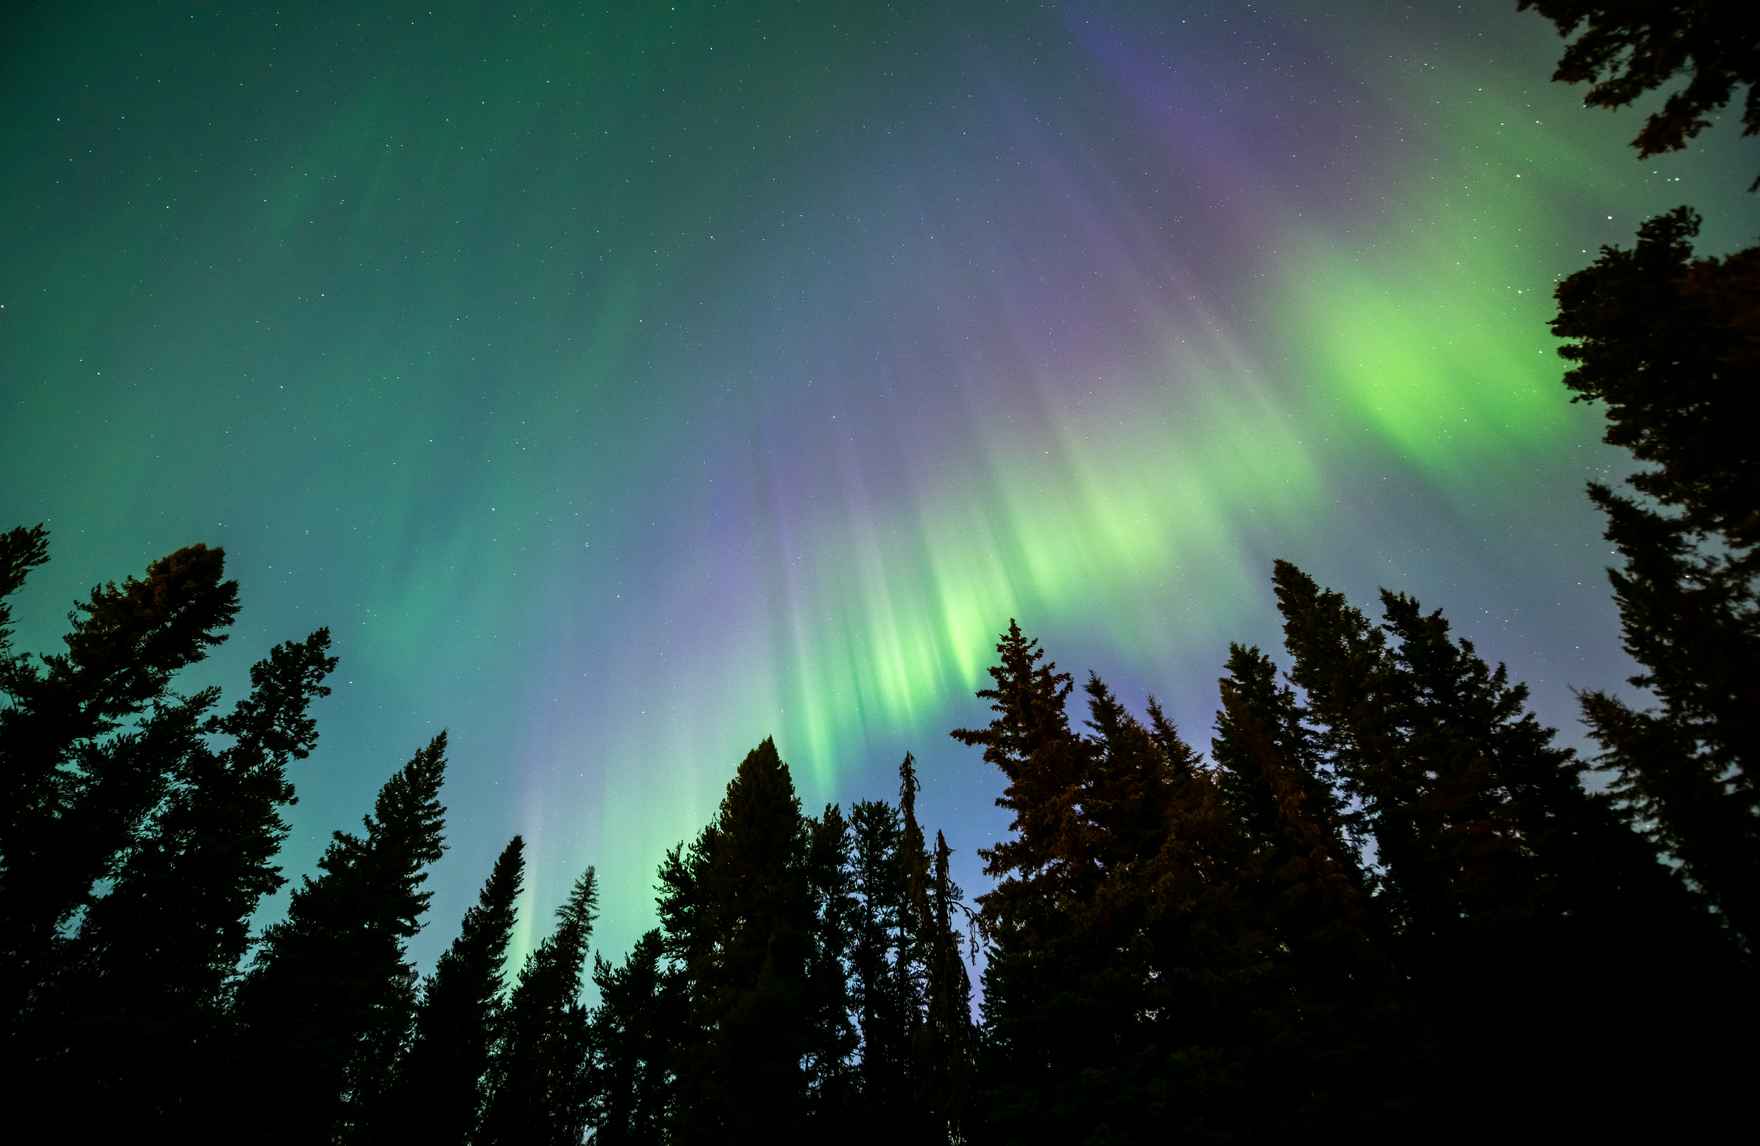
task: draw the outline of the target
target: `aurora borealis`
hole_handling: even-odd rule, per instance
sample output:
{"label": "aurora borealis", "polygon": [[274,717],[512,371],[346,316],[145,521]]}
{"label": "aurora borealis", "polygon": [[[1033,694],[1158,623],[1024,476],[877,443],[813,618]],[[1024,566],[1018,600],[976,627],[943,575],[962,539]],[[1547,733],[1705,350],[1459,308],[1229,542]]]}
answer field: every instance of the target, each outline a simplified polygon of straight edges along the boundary
{"label": "aurora borealis", "polygon": [[192,540],[225,545],[245,611],[209,675],[234,690],[269,644],[329,624],[342,660],[316,755],[300,767],[289,871],[300,874],[406,755],[442,725],[452,732],[449,838],[422,956],[443,942],[507,835],[527,835],[533,907],[547,914],[581,865],[597,864],[606,894],[600,946],[618,953],[651,921],[654,864],[706,818],[743,751],[773,732],[811,805],[889,792],[898,757],[918,753],[928,822],[945,827],[970,886],[973,848],[995,839],[994,777],[944,733],[969,719],[994,634],[1016,615],[1067,669],[1097,668],[1128,698],[1154,689],[1195,740],[1205,740],[1228,641],[1276,642],[1268,572],[1279,555],[1359,597],[1384,584],[1409,590],[1533,685],[1541,715],[1577,738],[1571,687],[1613,687],[1628,673],[1601,570],[1610,561],[1581,485],[1616,464],[1592,411],[1567,404],[1547,322],[1553,281],[1684,199],[1705,212],[1707,254],[1750,240],[1749,157],[1726,124],[1688,156],[1638,163],[1624,144],[1639,116],[1589,111],[1548,79],[1560,41],[1510,0],[1462,6],[1156,4],[323,6],[327,12],[176,5],[22,5],[0,18],[0,526],[48,520],[55,557],[20,597],[20,647],[47,650],[74,595]]}

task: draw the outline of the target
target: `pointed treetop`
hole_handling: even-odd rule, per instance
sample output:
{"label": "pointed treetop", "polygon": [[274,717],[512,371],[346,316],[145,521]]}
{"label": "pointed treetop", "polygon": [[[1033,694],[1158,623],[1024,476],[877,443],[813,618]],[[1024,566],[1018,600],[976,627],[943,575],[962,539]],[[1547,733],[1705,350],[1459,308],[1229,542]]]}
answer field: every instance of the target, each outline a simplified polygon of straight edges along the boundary
{"label": "pointed treetop", "polygon": [[979,698],[991,701],[991,710],[997,715],[985,729],[954,729],[949,735],[965,744],[984,747],[984,760],[1011,775],[1035,744],[1066,738],[1071,734],[1065,704],[1073,686],[1071,674],[1057,672],[1055,662],[1047,660],[1037,641],[1026,636],[1013,618],[996,645],[998,661],[987,670],[995,684],[976,693]]}

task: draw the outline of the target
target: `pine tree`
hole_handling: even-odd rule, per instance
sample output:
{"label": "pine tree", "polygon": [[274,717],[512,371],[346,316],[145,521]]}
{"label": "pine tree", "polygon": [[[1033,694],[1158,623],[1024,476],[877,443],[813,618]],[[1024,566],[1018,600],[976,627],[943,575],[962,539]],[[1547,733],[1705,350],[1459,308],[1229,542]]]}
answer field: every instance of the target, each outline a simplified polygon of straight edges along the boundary
{"label": "pine tree", "polygon": [[235,1116],[245,1116],[262,1077],[300,1098],[284,1105],[272,1121],[255,1120],[268,1140],[307,1144],[354,1135],[361,1117],[381,1102],[395,1053],[406,1035],[415,1000],[416,972],[407,959],[406,944],[418,931],[431,894],[422,889],[428,867],[441,856],[444,809],[438,801],[445,768],[446,735],[442,731],[384,784],[360,835],[337,832],[319,863],[320,873],[294,891],[285,919],[267,929],[257,960],[239,988],[236,1012],[243,1036],[237,1065],[252,1072],[233,1083],[231,1101],[246,1105]]}
{"label": "pine tree", "polygon": [[557,913],[556,928],[528,955],[506,1007],[490,1070],[490,1092],[477,1141],[484,1146],[574,1146],[583,1140],[589,1116],[587,1013],[580,1001],[588,949],[597,915],[598,892],[595,870],[590,866],[578,877]]}
{"label": "pine tree", "polygon": [[954,739],[983,748],[984,760],[1002,771],[1006,784],[997,804],[1010,812],[1010,837],[978,852],[996,887],[979,897],[981,917],[992,941],[984,974],[984,1084],[988,1130],[1002,1139],[1078,1133],[1092,1116],[1094,1095],[1105,1090],[1108,1081],[1084,1070],[1096,1046],[1090,1026],[1098,1015],[1086,981],[1099,953],[1090,947],[1082,923],[1092,909],[1097,879],[1090,829],[1081,814],[1081,799],[1090,782],[1091,750],[1070,728],[1065,707],[1071,682],[1013,622],[997,644],[998,663],[988,669],[994,685],[978,692],[996,714],[987,728],[954,730]]}
{"label": "pine tree", "polygon": [[823,1132],[845,1130],[857,1112],[858,1075],[853,1058],[859,1041],[850,1016],[849,966],[855,943],[856,904],[851,866],[849,826],[837,805],[827,805],[820,817],[808,823],[808,877],[817,913],[812,952],[804,985],[811,1014],[811,1034],[805,1062],[812,1120]]}
{"label": "pine tree", "polygon": [[1079,878],[1087,845],[1078,818],[1078,794],[1087,782],[1088,762],[1082,745],[1070,729],[1065,705],[1072,687],[1070,675],[1058,672],[1013,620],[997,644],[998,663],[988,668],[994,686],[977,691],[978,698],[989,700],[996,716],[984,729],[959,729],[950,734],[962,743],[983,748],[985,761],[1001,770],[1007,784],[995,803],[1011,813],[1009,828],[1015,837],[979,851],[987,873],[1002,880],[998,887],[979,901],[998,922],[1013,914],[1008,903],[1027,880],[1062,891]]}
{"label": "pine tree", "polygon": [[[1572,364],[1564,379],[1575,400],[1602,404],[1608,420],[1604,441],[1627,450],[1646,467],[1627,480],[1635,497],[1592,482],[1589,496],[1607,517],[1606,535],[1623,557],[1623,568],[1611,572],[1626,651],[1645,669],[1631,681],[1654,694],[1659,706],[1639,712],[1605,691],[1584,694],[1583,711],[1624,808],[1683,869],[1750,953],[1760,939],[1760,901],[1753,892],[1760,869],[1760,784],[1750,771],[1760,736],[1755,670],[1760,669],[1760,608],[1755,599],[1760,533],[1760,458],[1744,417],[1746,384],[1760,364],[1753,331],[1760,326],[1760,248],[1751,247],[1721,259],[1692,257],[1700,218],[1685,206],[1644,222],[1633,250],[1604,247],[1596,263],[1559,283],[1552,331],[1570,342],[1559,353]],[[1574,0],[1521,0],[1552,21],[1568,44],[1553,79],[1590,85],[1586,103],[1621,108],[1686,76],[1632,142],[1641,158],[1684,147],[1745,86],[1744,133],[1760,132],[1760,49],[1751,18],[1740,5],[1595,4]]]}
{"label": "pine tree", "polygon": [[[252,692],[224,716],[205,718],[184,730],[169,792],[150,825],[121,861],[109,892],[93,902],[69,948],[70,967],[49,1011],[72,1045],[73,1061],[64,1067],[86,1092],[106,1095],[96,1113],[114,1112],[130,1128],[188,1126],[216,1067],[207,1058],[222,1031],[228,988],[248,944],[250,919],[263,899],[285,884],[275,859],[288,831],[281,810],[295,801],[286,766],[309,755],[318,740],[309,705],[330,691],[323,683],[336,665],[327,630],[318,630],[303,641],[280,644],[251,669]],[[215,734],[231,741],[216,751],[207,740]]]}
{"label": "pine tree", "polygon": [[1070,908],[1080,922],[1079,995],[1090,1014],[1088,1035],[1089,1068],[1076,1078],[1085,1086],[1067,1084],[1073,1107],[1093,1109],[1091,1140],[1105,1141],[1127,1136],[1126,1111],[1134,1108],[1160,1068],[1161,1044],[1152,1025],[1143,1021],[1139,1008],[1155,974],[1153,936],[1153,884],[1172,812],[1173,772],[1153,734],[1131,715],[1099,676],[1090,674],[1087,684],[1090,772],[1078,796],[1095,872],[1095,887],[1086,901]]}
{"label": "pine tree", "polygon": [[[1585,1114],[1570,1111],[1568,1091],[1595,1084],[1597,1057],[1618,1048],[1659,1076],[1674,1069],[1647,1044],[1685,1037],[1683,1029],[1655,1017],[1660,1007],[1677,1014],[1703,1001],[1687,969],[1721,973],[1721,959],[1679,888],[1605,800],[1582,787],[1582,764],[1526,709],[1526,689],[1480,659],[1470,642],[1454,639],[1440,613],[1426,613],[1408,596],[1383,593],[1384,623],[1372,629],[1362,614],[1291,565],[1278,563],[1275,580],[1296,682],[1302,686],[1333,766],[1360,803],[1382,867],[1381,890],[1398,930],[1398,957],[1419,1005],[1445,1041],[1445,1076],[1484,1088],[1501,1100],[1474,1112],[1487,1121],[1519,1110],[1562,1124]],[[1617,994],[1630,1001],[1632,1014],[1611,1014],[1600,1001]],[[1621,1114],[1631,1122],[1641,1114],[1635,1103]],[[1654,1106],[1644,1116],[1667,1117]]]}
{"label": "pine tree", "polygon": [[1212,755],[1217,764],[1219,789],[1248,836],[1261,847],[1286,843],[1286,803],[1296,801],[1301,818],[1319,833],[1327,852],[1345,864],[1354,858],[1354,841],[1349,839],[1344,813],[1322,752],[1292,689],[1280,682],[1274,662],[1257,648],[1231,645],[1225,676],[1220,683],[1221,701]]}
{"label": "pine tree", "polygon": [[[1165,757],[1166,747],[1130,713],[1099,677],[1091,673],[1085,687],[1095,762],[1086,788],[1081,794],[1082,815],[1091,827],[1096,860],[1109,875],[1127,876],[1131,865],[1158,851],[1165,830],[1175,771]],[[1168,727],[1165,714],[1157,717]]]}
{"label": "pine tree", "polygon": [[678,980],[665,968],[662,936],[658,929],[643,934],[620,968],[596,957],[593,978],[601,996],[588,1025],[593,1058],[591,1077],[595,1111],[592,1141],[596,1146],[658,1146],[668,1140],[668,1112],[673,1082],[673,1067],[685,1020]]}
{"label": "pine tree", "polygon": [[972,1025],[970,983],[962,956],[961,938],[954,919],[955,910],[963,907],[962,892],[950,875],[951,848],[938,830],[934,854],[931,890],[932,928],[926,946],[926,1050],[919,1060],[925,1083],[926,1140],[931,1143],[958,1143],[966,1140],[967,1116],[974,1067],[975,1033]]}
{"label": "pine tree", "polygon": [[[91,903],[95,884],[111,877],[167,790],[172,774],[192,747],[217,693],[207,689],[185,699],[169,691],[174,676],[221,642],[237,611],[237,583],[223,580],[223,552],[197,545],[150,563],[145,578],[98,586],[71,613],[65,653],[42,656],[40,668],[21,656],[0,656],[7,705],[0,709],[0,1017],[7,1042],[32,1015],[48,982],[63,970],[66,925]],[[7,533],[0,568],[0,587],[12,591],[46,555],[46,535],[38,528]]]}
{"label": "pine tree", "polygon": [[[1266,967],[1275,953],[1275,938],[1266,934],[1247,882],[1250,840],[1231,814],[1213,770],[1205,766],[1158,705],[1150,703],[1148,737],[1157,746],[1160,772],[1166,777],[1165,814],[1158,851],[1139,861],[1128,883],[1145,902],[1143,936],[1148,972],[1131,1007],[1141,1030],[1132,1031],[1131,1054],[1123,1060],[1131,1098],[1108,1129],[1116,1140],[1130,1140],[1137,1126],[1166,1126],[1171,1136],[1202,1140],[1253,1140],[1289,1096],[1279,1095],[1274,1103],[1256,1095],[1269,1014],[1283,1002],[1266,997]],[[1141,740],[1126,721],[1121,742],[1128,746]]]}
{"label": "pine tree", "polygon": [[899,999],[903,1002],[907,1042],[916,1043],[922,1032],[923,975],[921,967],[926,956],[924,947],[931,939],[930,876],[931,862],[924,832],[916,814],[916,801],[920,788],[912,755],[907,753],[900,765],[899,813],[900,833],[896,857],[899,868],[899,890],[902,896],[898,908],[900,935],[894,957],[894,971]]}
{"label": "pine tree", "polygon": [[397,1138],[439,1146],[472,1142],[484,1103],[484,1088],[493,1037],[499,1025],[505,981],[505,966],[516,920],[517,902],[523,890],[525,864],[523,838],[515,835],[498,856],[474,906],[466,911],[457,937],[437,961],[433,974],[425,982],[415,1011],[410,1042],[374,1128],[381,1141]]}
{"label": "pine tree", "polygon": [[1239,830],[1246,851],[1237,877],[1257,934],[1270,941],[1257,988],[1266,999],[1259,1082],[1286,1099],[1267,1111],[1266,1128],[1322,1124],[1352,1134],[1385,1135],[1408,1118],[1415,1103],[1412,1078],[1428,1049],[1398,1003],[1398,973],[1387,955],[1391,935],[1354,842],[1347,837],[1340,801],[1295,692],[1278,681],[1276,666],[1259,649],[1233,645],[1221,685],[1212,755],[1218,767],[1218,792]]}
{"label": "pine tree", "polygon": [[1133,1141],[1143,1125],[1158,1125],[1175,1137],[1255,1139],[1278,1126],[1278,1114],[1299,1104],[1294,1094],[1276,1103],[1241,1101],[1259,1086],[1276,1093],[1278,1072],[1290,1056],[1287,986],[1275,987],[1272,970],[1281,953],[1259,900],[1248,832],[1236,821],[1218,781],[1152,698],[1147,728],[1126,710],[1103,681],[1092,675],[1087,685],[1092,770],[1081,803],[1100,879],[1082,918],[1086,956],[1081,994],[1097,1017],[1089,1026],[1087,1057],[1071,1090],[1073,1110],[1089,1112],[1082,1136],[1089,1142]]}
{"label": "pine tree", "polygon": [[1634,497],[1593,482],[1589,496],[1607,517],[1607,535],[1625,561],[1611,573],[1626,651],[1644,668],[1631,682],[1655,695],[1659,708],[1638,712],[1604,691],[1584,695],[1584,715],[1605,750],[1602,763],[1616,773],[1614,790],[1752,950],[1760,936],[1760,782],[1752,764],[1760,753],[1760,550],[1760,453],[1746,427],[1744,394],[1760,363],[1752,331],[1760,328],[1760,247],[1721,259],[1692,257],[1699,218],[1684,208],[1645,222],[1632,251],[1604,247],[1598,262],[1560,283],[1554,333],[1573,342],[1560,351],[1573,365],[1564,380],[1577,400],[1602,403],[1607,413],[1606,439],[1649,466],[1629,479]]}
{"label": "pine tree", "polygon": [[[1551,1085],[1574,1078],[1585,1088],[1598,1081],[1603,1055],[1643,1063],[1659,1091],[1654,1098],[1634,1096],[1618,1114],[1597,1112],[1609,1132],[1648,1123],[1659,1128],[1681,1125],[1671,1092],[1704,1086],[1728,1066],[1696,1051],[1698,1017],[1714,1006],[1733,1016],[1752,1014],[1751,992],[1733,966],[1733,953],[1645,840],[1626,824],[1608,797],[1583,787],[1583,763],[1526,709],[1527,688],[1479,658],[1470,640],[1452,638],[1441,612],[1425,613],[1412,598],[1383,591],[1384,630],[1393,638],[1401,677],[1416,684],[1411,743],[1423,760],[1448,760],[1454,767],[1440,768],[1433,805],[1445,818],[1443,832],[1470,832],[1455,848],[1468,917],[1490,921],[1484,932],[1525,953],[1521,984],[1504,988],[1496,1001],[1543,1028],[1523,1049],[1552,1071]],[[1617,996],[1631,1011],[1623,1014],[1604,1005]]]}
{"label": "pine tree", "polygon": [[907,752],[899,767],[899,811],[901,831],[895,861],[899,866],[898,887],[903,896],[898,905],[899,932],[894,957],[896,995],[904,1021],[902,1033],[907,1050],[904,1084],[909,1099],[900,1112],[904,1132],[915,1140],[935,1140],[940,1119],[935,1102],[935,1062],[938,1052],[926,1016],[928,964],[937,941],[931,899],[932,861],[915,807],[920,787],[913,756]]}
{"label": "pine tree", "polygon": [[742,760],[714,819],[688,848],[673,848],[661,866],[659,906],[667,953],[679,968],[688,1001],[692,1037],[682,1049],[677,1072],[674,1137],[682,1143],[769,1138],[784,1140],[803,1134],[808,1106],[807,1081],[802,1065],[812,1043],[813,1010],[803,988],[812,956],[815,913],[807,866],[808,834],[789,771],[768,738]]}
{"label": "pine tree", "polygon": [[863,1097],[862,1125],[871,1129],[874,1139],[900,1136],[910,1103],[909,1073],[911,1051],[906,997],[901,994],[894,954],[903,943],[904,867],[900,859],[902,828],[898,808],[885,801],[872,800],[855,802],[850,813],[852,885],[857,895],[851,954],[853,997],[862,1049],[860,1063]]}

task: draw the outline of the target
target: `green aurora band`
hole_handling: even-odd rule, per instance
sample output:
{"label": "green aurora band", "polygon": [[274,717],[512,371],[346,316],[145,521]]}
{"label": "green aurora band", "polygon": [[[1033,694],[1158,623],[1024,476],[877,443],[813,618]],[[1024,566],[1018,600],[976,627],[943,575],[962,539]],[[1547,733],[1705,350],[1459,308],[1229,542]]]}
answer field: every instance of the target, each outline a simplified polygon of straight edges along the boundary
{"label": "green aurora band", "polygon": [[423,958],[441,946],[508,833],[529,839],[528,945],[581,865],[598,864],[605,901],[600,946],[618,952],[651,923],[654,865],[711,814],[732,766],[759,737],[775,735],[809,806],[885,793],[907,747],[924,761],[926,811],[960,850],[958,877],[978,886],[972,850],[995,837],[994,778],[944,735],[972,718],[996,631],[1016,616],[1070,669],[1100,668],[1128,698],[1153,687],[1200,742],[1229,640],[1276,643],[1266,577],[1278,555],[1359,596],[1384,583],[1413,590],[1534,684],[1542,714],[1575,736],[1569,690],[1623,677],[1584,477],[1609,471],[1594,412],[1566,403],[1547,322],[1552,283],[1683,198],[1707,212],[1709,250],[1743,241],[1753,215],[1726,140],[1693,157],[1639,165],[1623,146],[1631,120],[1588,111],[1546,80],[1558,44],[1540,22],[1493,6],[1467,14],[1360,8],[1322,24],[1299,4],[1271,10],[1071,5],[1028,13],[822,7],[737,13],[685,4],[615,13],[445,8],[281,19],[68,12],[13,39],[0,208],[5,522],[51,520],[56,559],[21,602],[23,647],[50,648],[66,599],[195,538],[223,544],[244,590],[244,619],[209,675],[232,688],[269,643],[329,623],[344,659],[317,756],[303,768],[289,870],[307,871],[331,829],[354,821],[384,774],[441,724],[453,731],[452,820]]}

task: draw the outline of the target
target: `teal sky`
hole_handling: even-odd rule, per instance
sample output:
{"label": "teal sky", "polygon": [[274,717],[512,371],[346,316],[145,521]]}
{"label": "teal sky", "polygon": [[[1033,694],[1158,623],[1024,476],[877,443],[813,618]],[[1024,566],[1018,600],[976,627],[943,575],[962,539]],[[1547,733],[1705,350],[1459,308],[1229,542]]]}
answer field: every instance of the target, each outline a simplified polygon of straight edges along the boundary
{"label": "teal sky", "polygon": [[531,906],[547,915],[580,865],[597,864],[606,888],[601,944],[615,954],[647,926],[660,851],[700,827],[743,751],[774,733],[810,806],[889,792],[905,749],[922,761],[926,806],[973,886],[973,849],[996,838],[995,776],[944,732],[981,716],[973,699],[995,632],[1017,615],[1068,669],[1097,668],[1131,698],[1153,689],[1202,743],[1228,640],[1276,643],[1267,577],[1278,555],[1363,599],[1381,584],[1411,590],[1533,685],[1543,716],[1577,738],[1570,688],[1614,686],[1625,673],[1584,480],[1618,471],[1592,412],[1566,403],[1546,322],[1553,282],[1679,201],[1704,211],[1708,252],[1753,240],[1752,153],[1723,125],[1691,156],[1639,163],[1626,146],[1639,115],[1592,112],[1547,79],[1560,44],[1548,25],[1505,5],[1288,4],[754,4],[247,6],[23,4],[0,25],[0,523],[49,521],[54,555],[21,600],[24,647],[50,648],[70,598],[192,540],[224,545],[246,608],[207,676],[234,687],[270,644],[329,624],[342,660],[315,757],[301,766],[289,871],[307,871],[331,830],[357,821],[382,779],[441,725],[452,731],[449,838],[422,958],[443,944],[508,834],[531,843]]}

